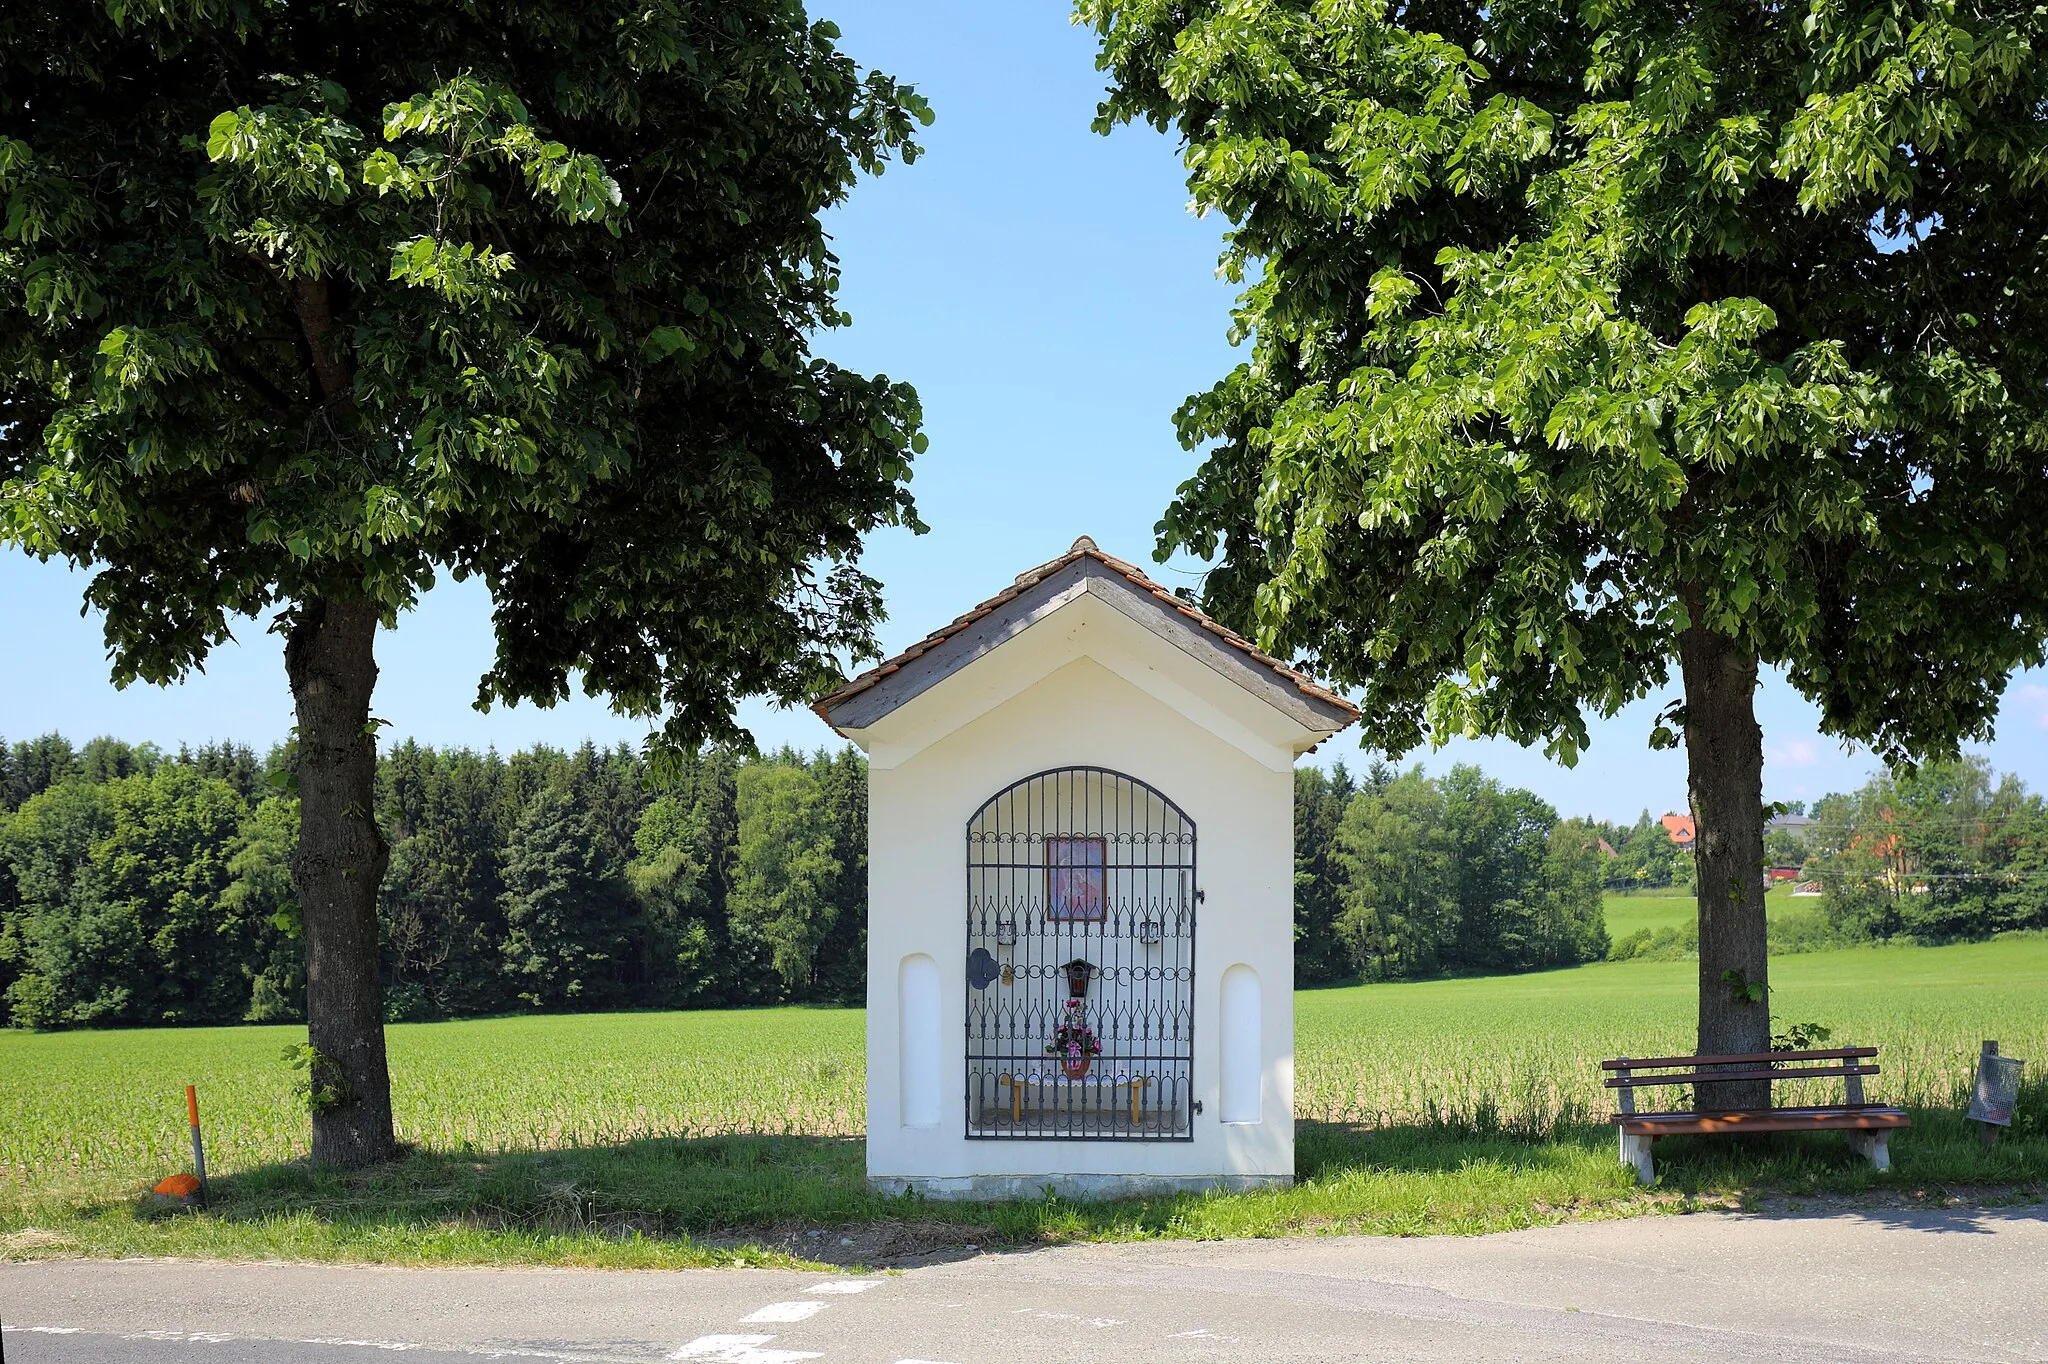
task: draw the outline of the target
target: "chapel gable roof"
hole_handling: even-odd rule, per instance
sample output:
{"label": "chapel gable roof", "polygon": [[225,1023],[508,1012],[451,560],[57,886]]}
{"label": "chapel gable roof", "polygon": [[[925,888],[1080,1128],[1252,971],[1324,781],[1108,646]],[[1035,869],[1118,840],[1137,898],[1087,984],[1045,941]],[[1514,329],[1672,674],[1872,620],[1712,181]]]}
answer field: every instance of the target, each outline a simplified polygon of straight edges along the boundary
{"label": "chapel gable roof", "polygon": [[1312,730],[1335,732],[1354,722],[1360,713],[1351,702],[1275,658],[1156,583],[1136,567],[1102,552],[1088,536],[1081,536],[1067,553],[1017,576],[1011,585],[945,626],[817,701],[812,709],[838,731],[865,728],[1083,593],[1096,597]]}

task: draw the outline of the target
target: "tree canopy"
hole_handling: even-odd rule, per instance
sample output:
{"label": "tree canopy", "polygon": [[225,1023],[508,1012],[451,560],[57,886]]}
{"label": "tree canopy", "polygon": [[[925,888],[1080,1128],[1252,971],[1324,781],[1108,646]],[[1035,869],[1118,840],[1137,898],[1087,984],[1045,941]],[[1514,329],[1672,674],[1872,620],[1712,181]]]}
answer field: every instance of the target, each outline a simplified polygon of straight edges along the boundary
{"label": "tree canopy", "polygon": [[571,673],[634,714],[663,715],[676,742],[730,736],[737,693],[803,698],[838,674],[832,651],[869,646],[878,588],[852,566],[865,530],[914,518],[904,484],[920,415],[911,389],[812,357],[809,338],[839,322],[836,267],[817,216],[893,153],[911,157],[924,101],[883,74],[861,72],[794,0],[718,5],[411,4],[337,7],[204,2],[23,9],[0,21],[0,529],[31,552],[98,566],[88,596],[105,614],[116,680],[175,680],[227,636],[234,618],[318,597],[403,609],[441,572],[484,578],[493,596],[500,651],[479,699],[548,702],[566,695]]}
{"label": "tree canopy", "polygon": [[[1161,548],[1222,558],[1205,587],[1211,609],[1362,694],[1364,741],[1394,752],[1455,734],[1501,734],[1572,762],[1587,741],[1586,714],[1611,715],[1683,671],[1687,693],[1653,738],[1689,744],[1700,833],[1704,1047],[1713,982],[1733,971],[1743,1040],[1767,1036],[1759,897],[1761,749],[1750,704],[1758,666],[1776,665],[1821,708],[1823,728],[1896,758],[1945,753],[1989,728],[2009,672],[2040,660],[2048,610],[2048,523],[2037,512],[2048,461],[2048,273],[2048,70],[2037,54],[2048,16],[2023,4],[1818,0],[1791,6],[1632,0],[1377,3],[1373,0],[1080,0],[1112,82],[1099,126],[1140,118],[1181,136],[1195,204],[1232,220],[1223,268],[1246,285],[1234,321],[1251,357],[1178,412],[1181,437],[1205,456],[1160,523]],[[1708,921],[1747,896],[1733,940]]]}
{"label": "tree canopy", "polygon": [[315,1117],[315,1159],[360,1163],[392,1152],[381,1030],[375,903],[390,847],[374,819],[373,636],[445,572],[489,587],[498,647],[477,702],[557,701],[575,680],[625,713],[662,719],[660,752],[673,762],[705,738],[740,739],[732,708],[749,692],[797,702],[839,678],[842,657],[871,652],[880,588],[856,563],[867,531],[917,521],[906,486],[921,413],[908,386],[848,371],[811,354],[814,334],[840,324],[837,266],[818,216],[892,156],[913,159],[925,101],[889,76],[860,70],[798,0],[300,4],[279,0],[109,0],[105,5],[9,8],[0,35],[0,539],[95,570],[86,598],[103,613],[115,681],[170,682],[200,664],[241,618],[275,610],[298,712],[299,886],[307,933],[310,1039],[330,1102]]}

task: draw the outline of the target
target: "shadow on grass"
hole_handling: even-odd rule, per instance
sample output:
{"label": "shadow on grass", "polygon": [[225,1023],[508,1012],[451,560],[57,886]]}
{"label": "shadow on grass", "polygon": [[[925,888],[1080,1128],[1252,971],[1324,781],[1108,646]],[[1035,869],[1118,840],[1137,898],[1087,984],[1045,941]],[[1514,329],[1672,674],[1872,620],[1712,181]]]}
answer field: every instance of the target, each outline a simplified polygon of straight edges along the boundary
{"label": "shadow on grass", "polygon": [[[803,1263],[895,1267],[1068,1241],[1291,1236],[1309,1234],[1468,1234],[1643,1212],[1734,1206],[1757,1212],[1822,1211],[1945,1230],[1981,1229],[2000,1216],[2040,1216],[2042,1211],[1983,1212],[2048,1196],[2048,1135],[2033,1126],[1986,1149],[1958,1114],[1916,1111],[1914,1128],[1894,1139],[1894,1171],[1877,1174],[1835,1134],[1797,1134],[1737,1139],[1671,1138],[1657,1143],[1658,1186],[1644,1191],[1618,1159],[1612,1127],[1568,1125],[1541,1136],[1450,1125],[1365,1128],[1314,1122],[1297,1123],[1297,1181],[1293,1188],[1084,1202],[1052,1197],[997,1203],[958,1203],[877,1194],[865,1186],[863,1144],[857,1139],[750,1136],[645,1139],[617,1145],[481,1154],[417,1151],[368,1171],[326,1171],[293,1162],[216,1178],[211,1209],[199,1218],[153,1212],[147,1200],[101,1197],[23,1207],[9,1222],[42,1216],[87,1253],[439,1263],[565,1264],[622,1267]],[[1942,1211],[1961,1201],[1977,1211]]]}

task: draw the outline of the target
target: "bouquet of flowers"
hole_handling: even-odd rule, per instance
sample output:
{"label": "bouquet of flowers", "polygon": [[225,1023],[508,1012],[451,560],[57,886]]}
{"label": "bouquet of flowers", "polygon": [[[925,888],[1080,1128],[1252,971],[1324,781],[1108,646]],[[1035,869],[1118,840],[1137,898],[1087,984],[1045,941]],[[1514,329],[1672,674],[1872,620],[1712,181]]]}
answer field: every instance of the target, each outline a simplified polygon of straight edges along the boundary
{"label": "bouquet of flowers", "polygon": [[1076,997],[1065,1000],[1065,1012],[1050,1041],[1045,1048],[1046,1053],[1057,1057],[1070,1072],[1085,1071],[1088,1061],[1102,1051],[1099,1039],[1082,1014],[1083,999]]}

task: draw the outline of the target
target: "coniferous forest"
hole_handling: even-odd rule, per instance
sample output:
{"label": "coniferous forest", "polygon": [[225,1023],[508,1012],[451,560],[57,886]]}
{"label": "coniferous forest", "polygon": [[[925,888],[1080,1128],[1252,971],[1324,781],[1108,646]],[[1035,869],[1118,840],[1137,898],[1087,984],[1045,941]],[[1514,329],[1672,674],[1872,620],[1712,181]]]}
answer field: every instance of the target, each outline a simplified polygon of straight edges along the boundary
{"label": "coniferous forest", "polygon": [[[857,752],[741,756],[711,749],[684,763],[674,782],[654,790],[644,760],[628,748],[535,749],[508,757],[402,743],[380,761],[377,818],[393,851],[380,902],[382,965],[389,1018],[407,1020],[501,1013],[857,1000],[862,992],[866,914],[866,770]],[[31,1027],[292,1020],[302,1011],[303,966],[291,868],[298,824],[289,750],[220,745],[169,753],[102,737],[77,749],[57,736],[7,748],[0,776],[0,982],[11,1024]]]}
{"label": "coniferous forest", "polygon": [[[531,749],[511,756],[400,743],[380,760],[376,816],[393,850],[379,905],[386,1011],[394,1022],[507,1013],[860,1001],[865,988],[867,771],[857,751],[748,755],[715,747],[693,756],[663,785],[632,748]],[[303,1008],[303,962],[291,867],[298,831],[290,749],[219,744],[170,752],[104,737],[79,746],[55,735],[0,746],[0,992],[7,1024],[36,1028],[297,1020]],[[1373,763],[1361,778],[1341,766],[1296,771],[1296,965],[1301,984],[1533,970],[1608,957],[1602,891],[1689,886],[1692,866],[1647,811],[1633,826],[1564,818],[1538,797],[1460,765],[1438,777]],[[1877,779],[1857,792],[1822,800],[1800,840],[1774,833],[1773,861],[1801,864],[1828,889],[1780,948],[1897,937],[1942,940],[2048,925],[2048,808],[1975,760]]]}

